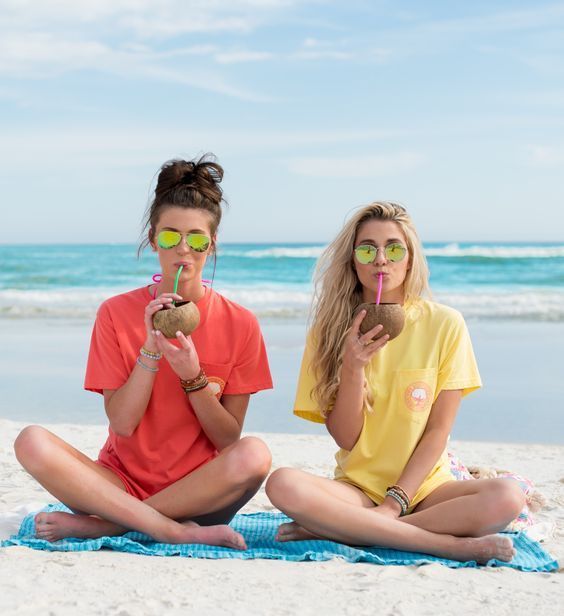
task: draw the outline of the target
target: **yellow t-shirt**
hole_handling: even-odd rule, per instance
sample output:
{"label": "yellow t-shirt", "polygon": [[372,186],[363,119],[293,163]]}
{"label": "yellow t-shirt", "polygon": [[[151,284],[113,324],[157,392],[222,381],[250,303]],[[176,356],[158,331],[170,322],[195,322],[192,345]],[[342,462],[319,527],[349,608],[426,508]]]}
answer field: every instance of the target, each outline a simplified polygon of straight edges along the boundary
{"label": "yellow t-shirt", "polygon": [[[425,429],[432,405],[442,390],[462,390],[463,397],[482,385],[467,328],[461,314],[452,308],[433,302],[421,299],[405,305],[405,324],[403,332],[377,353],[365,369],[366,377],[374,399],[372,412],[365,409],[363,429],[351,452],[340,448],[336,455],[335,479],[346,481],[358,487],[378,504],[384,500],[387,487],[396,483],[414,451]],[[311,393],[316,381],[309,367],[314,350],[309,337],[304,352],[294,407],[295,414],[308,420],[323,423],[325,419]],[[412,500],[412,508],[441,484],[452,480],[446,448],[437,463],[431,471]]]}

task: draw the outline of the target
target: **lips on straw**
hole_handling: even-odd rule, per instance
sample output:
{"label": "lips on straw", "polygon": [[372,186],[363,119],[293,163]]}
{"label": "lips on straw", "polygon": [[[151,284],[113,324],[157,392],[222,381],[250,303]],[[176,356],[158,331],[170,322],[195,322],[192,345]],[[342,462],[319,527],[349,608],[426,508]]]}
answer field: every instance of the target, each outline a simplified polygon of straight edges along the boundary
{"label": "lips on straw", "polygon": [[383,272],[379,272],[378,275],[378,285],[377,298],[377,302],[376,300],[377,305],[380,305],[383,281]]}

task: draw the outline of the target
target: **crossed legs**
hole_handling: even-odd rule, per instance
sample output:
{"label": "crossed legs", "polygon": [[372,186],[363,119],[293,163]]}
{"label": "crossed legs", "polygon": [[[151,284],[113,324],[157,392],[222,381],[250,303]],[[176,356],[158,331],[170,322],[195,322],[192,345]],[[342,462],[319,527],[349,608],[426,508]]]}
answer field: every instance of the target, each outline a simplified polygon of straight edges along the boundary
{"label": "crossed legs", "polygon": [[514,554],[511,539],[491,534],[503,529],[520,511],[524,501],[523,494],[517,484],[509,480],[482,480],[445,483],[420,504],[414,513],[397,520],[378,513],[378,509],[370,499],[356,487],[341,482],[314,476],[296,469],[282,468],[271,474],[266,486],[266,492],[272,503],[295,521],[280,528],[277,539],[283,541],[322,537],[353,545],[372,545],[421,552],[459,560],[476,560],[483,564],[492,558],[509,561]]}
{"label": "crossed legs", "polygon": [[140,531],[159,541],[171,543],[203,543],[245,549],[243,537],[225,525],[233,516],[258,490],[269,471],[271,462],[270,452],[263,442],[253,437],[245,437],[225,449],[213,460],[144,501],[140,501],[126,492],[123,484],[117,475],[96,463],[48,430],[38,426],[28,426],[20,434],[13,445],[20,464],[47,490],[77,514],[41,513],[36,518],[37,535],[52,541],[68,536],[93,538],[101,536],[122,534],[128,530]]}

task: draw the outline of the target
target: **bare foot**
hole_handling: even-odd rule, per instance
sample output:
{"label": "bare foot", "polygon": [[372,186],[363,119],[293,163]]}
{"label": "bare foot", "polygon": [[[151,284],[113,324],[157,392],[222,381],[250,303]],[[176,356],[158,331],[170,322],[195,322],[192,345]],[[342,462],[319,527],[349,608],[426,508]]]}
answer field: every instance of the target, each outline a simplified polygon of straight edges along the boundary
{"label": "bare foot", "polygon": [[289,541],[312,540],[322,539],[322,537],[307,530],[295,522],[280,524],[277,534],[275,538],[276,541],[285,542]]}
{"label": "bare foot", "polygon": [[51,542],[70,537],[75,538],[98,538],[104,536],[120,534],[119,529],[115,524],[108,522],[97,517],[83,514],[72,514],[64,512],[42,512],[35,515],[35,523],[36,537]]}
{"label": "bare foot", "polygon": [[[124,534],[127,530],[117,525],[97,517],[83,514],[72,514],[64,512],[42,512],[35,516],[36,537],[51,542],[70,537],[77,538],[97,538],[105,536],[112,536]],[[177,523],[170,520],[174,530],[153,539],[159,541],[176,544],[185,543],[194,543],[228,547],[234,549],[245,550],[247,546],[242,536],[227,525],[207,526],[200,526],[194,522]]]}
{"label": "bare foot", "polygon": [[247,546],[243,536],[227,525],[200,526],[194,522],[187,522],[180,525],[184,528],[179,534],[172,543],[192,543],[226,547],[241,550],[246,550]]}
{"label": "bare foot", "polygon": [[485,565],[491,559],[496,559],[505,562],[510,562],[516,553],[512,540],[508,537],[497,535],[487,535],[487,536],[476,538],[467,538],[461,539],[462,545],[462,549],[454,551],[453,558],[464,561],[469,560],[475,560],[480,564]]}

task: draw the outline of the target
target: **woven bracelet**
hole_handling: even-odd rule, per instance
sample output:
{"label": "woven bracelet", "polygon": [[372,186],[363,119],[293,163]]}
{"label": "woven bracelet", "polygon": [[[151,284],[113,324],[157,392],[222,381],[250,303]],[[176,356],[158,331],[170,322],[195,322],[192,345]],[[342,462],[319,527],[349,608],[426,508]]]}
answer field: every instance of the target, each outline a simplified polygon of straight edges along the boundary
{"label": "woven bracelet", "polygon": [[199,373],[194,379],[186,380],[180,379],[180,383],[186,394],[204,389],[208,384],[208,380],[206,374],[202,368]]}

